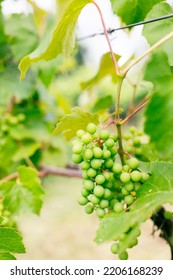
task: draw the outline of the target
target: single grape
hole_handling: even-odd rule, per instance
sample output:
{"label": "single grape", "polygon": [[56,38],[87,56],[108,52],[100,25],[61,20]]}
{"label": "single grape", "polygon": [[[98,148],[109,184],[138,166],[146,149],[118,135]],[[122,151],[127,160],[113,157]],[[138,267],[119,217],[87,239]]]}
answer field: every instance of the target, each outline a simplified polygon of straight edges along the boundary
{"label": "single grape", "polygon": [[128,248],[131,248],[137,245],[138,245],[138,239],[136,238],[132,239],[131,238]]}
{"label": "single grape", "polygon": [[83,156],[85,160],[91,160],[93,157],[93,151],[91,149],[87,148],[86,148],[83,153]]}
{"label": "single grape", "polygon": [[129,195],[129,191],[126,191],[128,190],[124,187],[122,187],[121,192],[124,196]]}
{"label": "single grape", "polygon": [[81,139],[82,137],[85,133],[85,131],[83,130],[79,130],[76,132],[76,136]]}
{"label": "single grape", "polygon": [[114,140],[110,138],[109,139],[105,141],[105,146],[108,148],[112,148],[114,145]]}
{"label": "single grape", "polygon": [[139,137],[135,137],[134,136],[133,141],[134,146],[139,146],[141,143],[141,141]]}
{"label": "single grape", "polygon": [[93,134],[95,133],[97,128],[95,124],[94,123],[90,123],[88,124],[86,129],[88,133]]}
{"label": "single grape", "polygon": [[102,185],[105,181],[105,179],[104,175],[100,174],[96,176],[95,180],[98,185]]}
{"label": "single grape", "polygon": [[131,159],[127,160],[127,162],[126,162],[128,166],[132,169],[136,169],[138,167],[139,163],[137,159],[135,158],[129,158]]}
{"label": "single grape", "polygon": [[122,172],[124,173],[121,173],[120,178],[121,182],[126,183],[130,182],[131,176],[130,178],[130,174],[126,172]]}
{"label": "single grape", "polygon": [[124,209],[124,207],[122,203],[119,202],[115,204],[113,208],[116,213],[119,213],[123,211]]}
{"label": "single grape", "polygon": [[82,153],[83,149],[83,145],[80,143],[77,144],[77,143],[73,146],[72,151],[73,153],[78,154]]}
{"label": "single grape", "polygon": [[135,126],[131,126],[130,125],[129,130],[132,134],[135,134],[136,132],[136,127]]}
{"label": "single grape", "polygon": [[111,251],[113,254],[117,254],[119,250],[119,244],[117,243],[113,243],[111,246]]}
{"label": "single grape", "polygon": [[89,179],[89,175],[88,177],[87,172],[86,170],[83,170],[82,174],[82,178],[85,179]]}
{"label": "single grape", "polygon": [[93,178],[97,175],[97,171],[95,169],[91,168],[90,167],[87,171],[87,175],[91,178]]}
{"label": "single grape", "polygon": [[110,199],[112,194],[110,190],[106,188],[104,190],[104,194],[103,198],[106,199]]}
{"label": "single grape", "polygon": [[109,137],[113,139],[115,143],[116,141],[117,143],[118,137],[115,133],[111,133]]}
{"label": "single grape", "polygon": [[122,260],[127,260],[128,258],[128,253],[125,251],[119,254],[119,259]]}
{"label": "single grape", "polygon": [[98,159],[93,159],[92,158],[91,163],[92,168],[97,169],[99,169],[102,165],[102,161]]}
{"label": "single grape", "polygon": [[104,172],[104,176],[106,181],[109,181],[111,178],[111,173],[109,172]]}
{"label": "single grape", "polygon": [[141,230],[139,228],[134,228],[136,229],[133,229],[134,234],[137,238],[138,237],[141,235]]}
{"label": "single grape", "polygon": [[78,199],[78,203],[83,206],[84,204],[85,206],[88,202],[88,199],[85,197],[81,195]]}
{"label": "single grape", "polygon": [[105,168],[107,169],[111,169],[113,167],[113,163],[114,164],[112,159],[106,159],[104,163]]}
{"label": "single grape", "polygon": [[133,171],[130,175],[131,178],[133,182],[139,182],[140,181],[142,177],[141,172],[134,170],[136,171]]}
{"label": "single grape", "polygon": [[85,207],[85,212],[88,214],[92,214],[94,210],[94,206],[90,204],[87,204]]}
{"label": "single grape", "polygon": [[102,149],[98,147],[94,147],[93,152],[95,158],[97,159],[102,158],[103,154],[103,153]]}
{"label": "single grape", "polygon": [[98,197],[100,198],[101,197],[104,195],[105,191],[103,187],[99,185],[97,185],[94,189],[94,194]]}
{"label": "single grape", "polygon": [[164,218],[167,219],[172,219],[173,217],[173,213],[169,211],[165,211],[164,214]]}
{"label": "single grape", "polygon": [[99,207],[104,209],[108,207],[109,205],[109,201],[105,199],[102,199],[100,202],[99,206],[101,206]]}
{"label": "single grape", "polygon": [[123,233],[119,236],[119,240],[122,241],[126,239],[127,235],[128,234]]}
{"label": "single grape", "polygon": [[101,130],[100,133],[100,139],[103,140],[107,140],[109,137],[109,133],[110,135],[109,131],[105,130]]}
{"label": "single grape", "polygon": [[141,180],[142,182],[146,182],[149,178],[150,177],[148,173],[144,172],[141,172],[141,176],[142,176]]}
{"label": "single grape", "polygon": [[105,216],[106,212],[104,209],[98,208],[96,209],[96,213],[99,218],[103,218]]}
{"label": "single grape", "polygon": [[142,154],[142,149],[140,148],[135,148],[134,154],[139,156],[140,155]]}
{"label": "single grape", "polygon": [[131,205],[134,201],[134,197],[132,195],[129,195],[125,196],[124,200],[127,205]]}
{"label": "single grape", "polygon": [[88,197],[89,200],[92,204],[97,205],[100,201],[100,200],[96,195],[92,194],[91,193]]}
{"label": "single grape", "polygon": [[84,144],[88,144],[91,143],[92,139],[91,135],[89,133],[85,133],[82,137],[81,139]]}
{"label": "single grape", "polygon": [[117,174],[121,173],[122,169],[122,165],[118,163],[114,163],[113,168],[112,166],[112,171],[116,174]]}
{"label": "single grape", "polygon": [[82,155],[78,154],[73,154],[72,157],[72,161],[77,164],[81,163],[83,160],[83,159]]}
{"label": "single grape", "polygon": [[134,191],[136,192],[140,189],[141,185],[139,182],[135,182],[134,185]]}
{"label": "single grape", "polygon": [[82,188],[81,193],[82,196],[86,197],[91,193],[88,191],[84,188]]}
{"label": "single grape", "polygon": [[130,183],[125,184],[125,187],[128,192],[132,191],[134,188],[134,184],[132,182],[128,182]]}
{"label": "single grape", "polygon": [[128,172],[130,169],[131,168],[127,165],[123,165],[123,170],[124,172]]}
{"label": "single grape", "polygon": [[81,164],[82,171],[83,170],[88,170],[90,167],[90,163],[87,161],[83,161]]}
{"label": "single grape", "polygon": [[83,184],[86,190],[88,191],[92,191],[94,188],[94,182],[90,180],[84,180],[84,183]]}
{"label": "single grape", "polygon": [[105,159],[109,159],[111,156],[111,151],[107,150],[103,150],[103,158]]}
{"label": "single grape", "polygon": [[115,156],[117,153],[118,152],[116,147],[114,146],[110,148],[109,147],[109,151],[110,151],[112,156]]}

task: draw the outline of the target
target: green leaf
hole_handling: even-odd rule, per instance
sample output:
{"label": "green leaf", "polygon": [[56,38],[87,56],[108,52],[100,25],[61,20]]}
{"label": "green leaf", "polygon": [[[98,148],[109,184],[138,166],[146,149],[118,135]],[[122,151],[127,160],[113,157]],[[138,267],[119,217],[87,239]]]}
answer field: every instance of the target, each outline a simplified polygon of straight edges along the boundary
{"label": "green leaf", "polygon": [[3,252],[0,252],[0,260],[16,260],[16,259],[12,254]]}
{"label": "green leaf", "polygon": [[[118,78],[115,73],[115,69],[113,64],[110,52],[108,52],[102,56],[98,72],[95,77],[89,80],[90,81],[82,82],[81,85],[82,89],[85,89],[89,87],[94,86],[100,82],[101,80],[107,76],[111,76],[113,82],[118,82]],[[117,61],[119,60],[120,56],[115,54],[114,55]]]}
{"label": "green leaf", "polygon": [[23,80],[29,67],[30,67],[32,63],[37,62],[41,60],[45,60],[47,61],[51,60],[56,57],[60,54],[69,55],[71,52],[74,46],[75,42],[75,36],[76,24],[79,16],[82,10],[87,4],[91,3],[91,0],[73,0],[68,7],[65,12],[60,22],[54,31],[52,37],[51,41],[47,48],[42,54],[38,56],[33,53],[29,56],[25,56],[21,61],[19,65],[19,69],[21,72],[21,80]]}
{"label": "green leaf", "polygon": [[22,242],[22,238],[16,230],[11,228],[0,227],[0,253],[2,250],[2,253],[10,252],[15,253],[25,253],[25,248]]}
{"label": "green leaf", "polygon": [[172,112],[173,104],[172,92],[173,88],[173,74],[168,63],[168,59],[164,53],[155,53],[149,63],[146,70],[145,76],[145,80],[151,81],[154,85],[155,89],[154,93],[148,106],[146,111],[145,132],[150,136],[151,140],[155,145],[156,149],[160,152],[162,157],[172,159],[173,151],[173,116]]}
{"label": "green leaf", "polygon": [[4,198],[3,202],[7,209],[13,213],[29,211],[34,213],[39,214],[42,204],[42,197],[44,193],[42,188],[41,187],[41,183],[36,170],[35,170],[30,167],[20,166],[18,169],[19,176],[16,182],[11,181],[3,183],[0,186],[0,194],[4,196]]}
{"label": "green leaf", "polygon": [[113,102],[113,97],[109,95],[107,95],[107,96],[99,98],[100,99],[97,99],[93,107],[92,111],[94,112],[98,112],[107,110],[109,109]]}
{"label": "green leaf", "polygon": [[130,228],[140,224],[150,218],[163,204],[168,203],[173,203],[173,164],[165,162],[153,162],[150,167],[150,171],[152,175],[146,183],[142,186],[137,195],[137,199],[130,208],[130,211],[124,213],[107,215],[101,222],[95,238],[96,243],[100,244],[104,242],[109,240],[118,239],[121,234],[125,232]]}
{"label": "green leaf", "polygon": [[127,24],[130,24],[138,22],[144,20],[147,14],[157,3],[162,2],[164,1],[162,0],[152,0],[148,1],[144,0],[111,0],[112,6],[114,11],[117,15],[121,17],[122,21]]}
{"label": "green leaf", "polygon": [[33,142],[29,143],[24,143],[24,146],[20,147],[21,148],[17,150],[14,154],[12,158],[13,161],[19,161],[28,157],[30,157],[40,148],[40,144],[36,143],[32,143]]}
{"label": "green leaf", "polygon": [[[161,39],[168,34],[173,30],[173,18],[171,18],[163,21],[159,21],[154,23],[145,25],[143,30],[143,34],[146,38],[149,44],[152,45]],[[160,3],[157,5],[153,7],[153,8],[147,16],[145,20],[158,17],[173,13],[173,10],[167,3],[163,2],[165,3]],[[172,51],[173,39],[170,39],[169,41],[163,44],[160,48],[160,49],[164,50],[168,57],[170,65],[173,65],[173,53]]]}
{"label": "green leaf", "polygon": [[72,107],[72,113],[67,115],[63,117],[57,125],[56,129],[54,130],[54,134],[62,132],[62,133],[68,140],[74,137],[78,129],[86,129],[87,124],[92,122],[93,123],[97,124],[99,123],[98,118],[100,117],[96,114],[92,114],[87,112],[83,110],[78,107],[74,107],[73,109]]}

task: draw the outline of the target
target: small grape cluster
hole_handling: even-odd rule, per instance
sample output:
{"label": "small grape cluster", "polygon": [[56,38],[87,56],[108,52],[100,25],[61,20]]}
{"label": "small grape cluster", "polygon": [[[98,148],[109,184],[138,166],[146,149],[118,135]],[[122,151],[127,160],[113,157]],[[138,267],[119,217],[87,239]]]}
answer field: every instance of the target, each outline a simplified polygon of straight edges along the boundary
{"label": "small grape cluster", "polygon": [[1,132],[4,133],[8,132],[9,131],[9,127],[12,126],[14,126],[25,121],[25,115],[23,113],[19,113],[19,114],[15,116],[10,114],[11,113],[6,113],[1,121],[2,121],[1,126]]}
{"label": "small grape cluster", "polygon": [[[140,157],[142,152],[141,146],[142,146],[144,138],[146,138],[146,137],[142,131],[137,130],[137,128],[133,126],[130,126],[129,131],[129,132],[123,135],[123,138],[126,142],[124,147],[125,151],[136,156],[136,157]],[[146,139],[145,140],[146,142]]]}
{"label": "small grape cluster", "polygon": [[11,212],[5,209],[4,205],[3,204],[2,199],[0,199],[0,217],[4,218],[3,219],[2,223],[0,225],[2,227],[14,227],[16,226],[15,222],[11,219]]}

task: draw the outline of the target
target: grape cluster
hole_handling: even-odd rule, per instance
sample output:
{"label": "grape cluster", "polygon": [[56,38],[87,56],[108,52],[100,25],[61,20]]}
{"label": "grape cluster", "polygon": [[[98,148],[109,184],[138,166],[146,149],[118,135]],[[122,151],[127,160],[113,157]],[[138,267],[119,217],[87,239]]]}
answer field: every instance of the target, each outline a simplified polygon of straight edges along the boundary
{"label": "grape cluster", "polygon": [[[111,133],[107,130],[101,129],[91,122],[86,126],[86,131],[82,130],[78,130],[76,134],[77,139],[73,141],[72,153],[73,151],[72,159],[74,163],[79,164],[82,170],[83,186],[81,193],[78,199],[79,204],[85,207],[85,212],[89,215],[95,211],[97,216],[101,219],[109,212],[118,213],[128,211],[130,206],[132,205],[136,198],[136,192],[141,188],[142,184],[148,180],[149,176],[146,172],[142,172],[139,167],[139,163],[137,159],[129,155],[129,151],[125,150],[126,154],[124,156],[124,164],[120,163],[118,155],[118,137],[115,133]],[[117,254],[119,251],[119,259],[125,259],[129,257],[126,251],[121,251],[121,243],[133,229],[129,229],[119,238],[119,242],[113,243],[111,247],[111,251]],[[129,242],[129,247],[134,247],[137,243],[137,237],[141,234],[138,226],[135,233],[133,233],[133,237],[136,236],[130,244]],[[136,130],[131,128],[131,136],[137,134]],[[137,147],[137,140],[135,140],[135,147]],[[132,137],[127,139],[130,142]]]}
{"label": "grape cluster", "polygon": [[5,133],[9,131],[9,127],[12,126],[14,126],[24,121],[25,121],[25,115],[23,113],[19,113],[19,114],[15,116],[10,114],[11,113],[7,113],[5,114],[4,115],[4,116],[1,121],[2,121],[1,126],[1,133]]}
{"label": "grape cluster", "polygon": [[5,208],[2,202],[2,199],[0,199],[0,215],[3,219],[2,223],[0,225],[2,227],[14,227],[16,226],[15,222],[11,219],[11,212],[5,209]]}
{"label": "grape cluster", "polygon": [[[125,151],[136,156],[136,157],[140,157],[142,152],[141,146],[142,148],[143,141],[146,136],[144,135],[143,131],[138,131],[136,127],[132,126],[129,128],[129,132],[123,135],[123,138],[126,142],[124,146]],[[146,143],[146,138],[145,141]]]}

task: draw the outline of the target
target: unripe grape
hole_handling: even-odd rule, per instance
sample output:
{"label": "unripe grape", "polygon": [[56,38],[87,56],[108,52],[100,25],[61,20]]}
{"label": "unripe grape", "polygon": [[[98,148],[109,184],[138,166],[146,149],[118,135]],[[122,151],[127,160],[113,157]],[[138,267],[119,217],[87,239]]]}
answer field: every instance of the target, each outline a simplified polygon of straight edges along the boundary
{"label": "unripe grape", "polygon": [[78,199],[78,203],[81,205],[86,205],[88,203],[88,199],[85,197],[81,195]]}
{"label": "unripe grape", "polygon": [[123,165],[123,171],[128,172],[130,169],[131,168],[127,165]]}
{"label": "unripe grape", "polygon": [[133,171],[130,175],[131,178],[133,182],[139,182],[141,180],[142,176],[141,177],[141,172],[137,171]]}
{"label": "unripe grape", "polygon": [[129,190],[128,192],[127,190],[124,186],[123,188],[122,186],[121,193],[125,196],[129,194]]}
{"label": "unripe grape", "polygon": [[145,173],[146,172],[141,172],[141,176],[142,176],[141,180],[142,182],[146,182],[149,178],[150,177],[149,174]]}
{"label": "unripe grape", "polygon": [[89,200],[92,204],[97,205],[100,201],[100,200],[96,195],[92,194],[91,193],[88,197]]}
{"label": "unripe grape", "polygon": [[124,209],[124,207],[122,203],[119,202],[115,204],[113,208],[116,213],[119,213],[123,211]]}
{"label": "unripe grape", "polygon": [[88,170],[90,167],[90,163],[87,161],[83,161],[81,164],[82,171],[83,170]]}
{"label": "unripe grape", "polygon": [[117,243],[113,243],[111,246],[111,251],[113,254],[117,254],[119,250],[119,244]]}
{"label": "unripe grape", "polygon": [[128,258],[128,253],[125,251],[119,254],[119,259],[122,260],[127,260]]}
{"label": "unripe grape", "polygon": [[112,166],[112,171],[116,174],[117,174],[121,173],[122,169],[122,165],[117,163],[114,163],[113,168]]}
{"label": "unripe grape", "polygon": [[105,130],[101,130],[100,133],[100,139],[103,140],[107,140],[109,137],[109,133],[110,135],[109,131]]}
{"label": "unripe grape", "polygon": [[135,239],[131,239],[129,244],[128,248],[131,248],[137,245],[138,243],[138,242],[137,238],[133,238]]}
{"label": "unripe grape", "polygon": [[96,209],[96,213],[99,218],[103,218],[105,216],[106,212],[104,209],[98,208]]}
{"label": "unripe grape", "polygon": [[88,124],[86,129],[88,133],[93,134],[95,133],[97,128],[95,124],[94,123],[90,123]]}
{"label": "unripe grape", "polygon": [[138,156],[142,154],[142,149],[140,148],[135,148],[135,152],[134,150],[135,155],[139,155]]}
{"label": "unripe grape", "polygon": [[112,156],[115,156],[117,153],[118,152],[116,147],[114,146],[110,148],[109,147],[109,151],[110,151]]}
{"label": "unripe grape", "polygon": [[83,160],[83,159],[82,155],[78,154],[73,154],[72,157],[72,161],[77,164],[81,163]]}
{"label": "unripe grape", "polygon": [[109,181],[111,178],[111,173],[109,172],[104,172],[104,176],[106,181]]}
{"label": "unripe grape", "polygon": [[85,133],[82,137],[81,139],[84,144],[88,144],[91,143],[92,139],[91,135],[89,133]]}
{"label": "unripe grape", "polygon": [[89,204],[85,206],[85,212],[88,214],[92,214],[94,210],[94,206],[90,204]]}
{"label": "unripe grape", "polygon": [[125,240],[125,239],[127,236],[127,234],[123,233],[119,236],[119,240],[121,241]]}
{"label": "unripe grape", "polygon": [[84,150],[83,155],[84,159],[87,160],[91,160],[93,156],[93,151],[90,149],[88,148]]}
{"label": "unripe grape", "polygon": [[139,163],[137,159],[135,158],[131,158],[128,160],[127,161],[128,166],[132,169],[136,169],[138,167]]}
{"label": "unripe grape", "polygon": [[109,137],[113,139],[115,143],[116,141],[117,143],[118,137],[115,133],[111,133]]}
{"label": "unripe grape", "polygon": [[104,195],[105,191],[103,187],[99,185],[97,185],[94,189],[94,194],[98,197],[100,198],[101,197]]}
{"label": "unripe grape", "polygon": [[131,139],[131,135],[129,134],[124,134],[123,137],[126,141],[127,140]]}
{"label": "unripe grape", "polygon": [[141,185],[139,182],[135,182],[134,185],[134,191],[136,192],[140,189]]}
{"label": "unripe grape", "polygon": [[124,150],[130,154],[133,153],[133,147],[132,147],[129,145],[125,145],[124,148]]}
{"label": "unripe grape", "polygon": [[88,191],[84,188],[82,188],[81,192],[82,196],[86,197],[91,193]]}
{"label": "unripe grape", "polygon": [[78,154],[82,153],[83,149],[83,145],[80,143],[76,144],[75,144],[72,149],[72,152],[76,154]]}
{"label": "unripe grape", "polygon": [[92,168],[97,169],[99,169],[102,165],[102,161],[98,159],[93,159],[92,158],[91,163]]}
{"label": "unripe grape", "polygon": [[82,137],[85,133],[85,131],[83,130],[79,130],[76,132],[76,136],[81,139]]}
{"label": "unripe grape", "polygon": [[105,159],[109,159],[111,156],[111,152],[108,150],[103,150],[103,158]]}
{"label": "unripe grape", "polygon": [[89,175],[88,177],[87,172],[86,170],[83,170],[82,174],[82,178],[85,179],[89,179]]}
{"label": "unripe grape", "polygon": [[133,231],[136,237],[139,237],[141,234],[141,230],[138,228],[134,229]]}
{"label": "unripe grape", "polygon": [[105,144],[107,148],[112,148],[114,145],[114,140],[110,138],[109,139],[105,141]]}
{"label": "unripe grape", "polygon": [[135,126],[131,126],[130,128],[129,126],[129,131],[133,134],[137,133],[136,132],[136,127]]}
{"label": "unripe grape", "polygon": [[102,158],[103,153],[102,149],[98,147],[94,147],[93,152],[95,158],[97,159]]}
{"label": "unripe grape", "polygon": [[105,179],[104,175],[99,174],[99,175],[96,176],[95,180],[98,185],[102,185],[105,181]]}
{"label": "unripe grape", "polygon": [[127,183],[131,181],[130,180],[131,178],[129,173],[125,172],[123,172],[122,174],[121,172],[120,179],[123,183]]}
{"label": "unripe grape", "polygon": [[127,195],[124,199],[124,200],[127,205],[131,205],[134,201],[134,197],[131,195]]}
{"label": "unripe grape", "polygon": [[99,207],[104,209],[108,207],[109,205],[109,201],[105,199],[102,199],[100,202],[99,206],[101,206]]}
{"label": "unripe grape", "polygon": [[111,159],[106,159],[104,163],[105,168],[110,169],[113,167],[113,160]]}
{"label": "unripe grape", "polygon": [[164,218],[167,219],[172,219],[173,217],[173,213],[172,213],[169,211],[165,211],[164,214]]}
{"label": "unripe grape", "polygon": [[87,174],[90,178],[94,178],[95,177],[97,173],[95,169],[91,168],[90,167],[87,171]]}
{"label": "unripe grape", "polygon": [[90,180],[84,180],[84,183],[83,184],[86,190],[88,191],[92,191],[94,188],[94,182]]}
{"label": "unripe grape", "polygon": [[139,146],[141,143],[141,141],[139,137],[135,137],[134,136],[133,141],[134,146]]}
{"label": "unripe grape", "polygon": [[110,190],[106,188],[105,190],[104,188],[104,193],[103,198],[106,199],[110,199],[112,194]]}
{"label": "unripe grape", "polygon": [[125,184],[125,187],[128,192],[132,191],[134,188],[134,184],[132,182],[128,182],[130,183]]}

